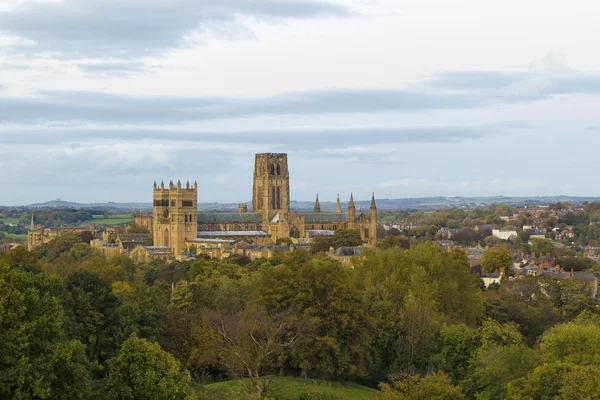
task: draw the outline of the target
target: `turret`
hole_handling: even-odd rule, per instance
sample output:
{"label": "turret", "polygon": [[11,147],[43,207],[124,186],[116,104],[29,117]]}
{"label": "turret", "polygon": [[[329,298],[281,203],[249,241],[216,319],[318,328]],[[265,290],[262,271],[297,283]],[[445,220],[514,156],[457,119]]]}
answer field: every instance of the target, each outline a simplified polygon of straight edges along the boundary
{"label": "turret", "polygon": [[348,226],[349,230],[354,228],[354,224],[356,217],[356,211],[352,192],[351,194],[350,201],[348,207]]}
{"label": "turret", "polygon": [[369,243],[373,246],[377,246],[377,209],[374,194],[373,192],[370,208],[370,224],[369,231],[370,229]]}
{"label": "turret", "polygon": [[317,213],[321,212],[319,200],[318,195],[317,193],[316,198],[316,199],[314,207],[314,212]]}
{"label": "turret", "polygon": [[339,194],[337,195],[336,208],[336,212],[339,213],[341,212],[341,206]]}

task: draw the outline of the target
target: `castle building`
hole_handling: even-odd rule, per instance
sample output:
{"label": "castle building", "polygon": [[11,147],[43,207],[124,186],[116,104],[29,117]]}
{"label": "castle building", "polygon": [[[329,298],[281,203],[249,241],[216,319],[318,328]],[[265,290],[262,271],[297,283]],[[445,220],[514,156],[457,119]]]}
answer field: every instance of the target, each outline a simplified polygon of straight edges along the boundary
{"label": "castle building", "polygon": [[321,211],[318,195],[312,212],[297,211],[290,208],[290,179],[287,154],[256,154],[253,179],[252,204],[252,212],[248,212],[248,207],[244,204],[239,204],[237,213],[205,212],[197,212],[197,183],[191,188],[188,182],[184,188],[179,181],[176,185],[171,181],[167,190],[162,182],[159,188],[154,182],[152,226],[154,245],[169,248],[175,256],[185,253],[190,247],[208,249],[215,243],[240,242],[262,246],[276,241],[280,238],[288,237],[297,242],[306,241],[317,235],[332,235],[338,229],[356,229],[367,246],[375,246],[377,241],[377,209],[374,196],[368,213],[357,212],[352,195],[346,212],[342,210],[338,194],[335,213]]}

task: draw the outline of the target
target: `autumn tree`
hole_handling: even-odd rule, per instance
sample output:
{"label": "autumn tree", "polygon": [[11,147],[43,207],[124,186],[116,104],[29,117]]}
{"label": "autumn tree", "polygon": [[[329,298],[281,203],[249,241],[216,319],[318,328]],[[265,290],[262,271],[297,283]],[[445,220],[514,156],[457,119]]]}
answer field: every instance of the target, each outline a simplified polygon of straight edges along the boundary
{"label": "autumn tree", "polygon": [[499,272],[503,273],[505,277],[510,276],[513,259],[512,254],[509,248],[505,246],[500,245],[489,248],[484,253],[482,261],[482,268],[487,272]]}

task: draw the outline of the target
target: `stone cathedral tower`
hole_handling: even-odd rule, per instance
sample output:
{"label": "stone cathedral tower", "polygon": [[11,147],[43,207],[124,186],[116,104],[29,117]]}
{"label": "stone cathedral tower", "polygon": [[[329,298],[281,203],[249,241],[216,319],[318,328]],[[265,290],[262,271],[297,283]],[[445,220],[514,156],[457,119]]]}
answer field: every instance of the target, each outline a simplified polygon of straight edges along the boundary
{"label": "stone cathedral tower", "polygon": [[289,174],[287,158],[287,154],[262,153],[264,154],[256,154],[255,159],[253,189],[252,206],[253,212],[261,213],[264,222],[268,221],[279,212],[282,217],[289,212],[290,208]]}
{"label": "stone cathedral tower", "polygon": [[196,181],[191,188],[189,182],[183,188],[179,180],[176,185],[171,181],[167,190],[162,182],[159,188],[154,182],[153,201],[153,238],[154,246],[165,246],[173,250],[173,254],[177,255],[186,250],[186,241],[197,238],[198,227],[197,222],[198,212],[197,201],[198,187]]}

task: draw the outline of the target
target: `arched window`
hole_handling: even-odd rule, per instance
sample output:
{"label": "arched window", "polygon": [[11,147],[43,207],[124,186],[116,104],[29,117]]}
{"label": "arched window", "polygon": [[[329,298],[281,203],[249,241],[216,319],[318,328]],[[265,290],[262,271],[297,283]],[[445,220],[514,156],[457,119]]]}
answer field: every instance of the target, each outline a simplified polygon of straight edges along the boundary
{"label": "arched window", "polygon": [[280,165],[277,165],[276,170],[277,175],[280,175],[281,173]]}
{"label": "arched window", "polygon": [[270,173],[271,175],[275,175],[275,168],[274,164],[271,164],[270,167]]}
{"label": "arched window", "polygon": [[274,187],[272,187],[272,195],[271,208],[275,209],[277,208],[276,201],[276,188]]}
{"label": "arched window", "polygon": [[169,247],[169,234],[168,229],[165,229],[164,234],[164,238],[163,245],[167,247]]}
{"label": "arched window", "polygon": [[275,208],[280,209],[281,209],[281,188],[279,187],[277,187],[277,192],[276,190],[277,195],[277,199],[276,201],[277,207]]}

